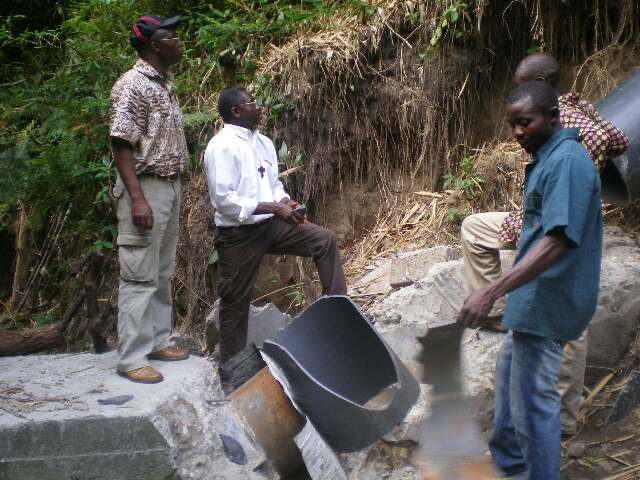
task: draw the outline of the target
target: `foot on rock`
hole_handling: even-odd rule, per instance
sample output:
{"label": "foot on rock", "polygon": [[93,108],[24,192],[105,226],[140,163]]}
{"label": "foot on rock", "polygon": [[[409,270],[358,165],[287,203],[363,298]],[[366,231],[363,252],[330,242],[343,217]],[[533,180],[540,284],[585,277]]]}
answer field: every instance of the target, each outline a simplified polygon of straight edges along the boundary
{"label": "foot on rock", "polygon": [[149,359],[165,361],[178,361],[187,359],[189,357],[189,353],[187,351],[173,346],[170,346],[151,353],[148,356]]}
{"label": "foot on rock", "polygon": [[162,374],[152,367],[150,366],[147,366],[125,372],[121,371],[117,371],[117,374],[133,382],[149,384],[161,382],[163,378]]}

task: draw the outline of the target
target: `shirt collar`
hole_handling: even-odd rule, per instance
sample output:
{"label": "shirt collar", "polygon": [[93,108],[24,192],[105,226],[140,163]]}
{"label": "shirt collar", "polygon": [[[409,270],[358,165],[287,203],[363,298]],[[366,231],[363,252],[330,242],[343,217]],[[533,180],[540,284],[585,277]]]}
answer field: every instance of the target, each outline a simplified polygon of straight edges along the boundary
{"label": "shirt collar", "polygon": [[532,157],[532,163],[545,160],[555,149],[562,142],[567,139],[573,139],[578,141],[579,130],[575,128],[563,128],[554,133],[538,150]]}
{"label": "shirt collar", "polygon": [[171,80],[171,76],[169,73],[166,77],[161,75],[155,68],[143,59],[139,58],[133,67],[135,70],[152,79],[159,80],[160,82],[169,84]]}
{"label": "shirt collar", "polygon": [[223,128],[230,131],[230,132],[243,139],[249,141],[253,141],[258,134],[258,130],[250,130],[246,128],[233,124],[225,123]]}

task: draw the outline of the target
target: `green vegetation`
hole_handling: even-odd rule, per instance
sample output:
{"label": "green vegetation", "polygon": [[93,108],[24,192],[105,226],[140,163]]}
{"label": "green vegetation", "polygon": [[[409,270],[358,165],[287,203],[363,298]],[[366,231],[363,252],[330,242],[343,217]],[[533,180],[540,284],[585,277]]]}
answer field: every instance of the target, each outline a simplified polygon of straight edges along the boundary
{"label": "green vegetation", "polygon": [[443,12],[437,22],[437,25],[431,36],[430,43],[430,47],[436,47],[444,36],[448,35],[457,40],[464,40],[468,35],[470,29],[471,19],[469,12],[469,4],[459,0],[453,0]]}
{"label": "green vegetation", "polygon": [[449,208],[446,215],[446,219],[448,223],[457,224],[461,223],[470,213],[469,209],[467,208],[460,210],[456,208]]}
{"label": "green vegetation", "polygon": [[[206,139],[201,132],[215,120],[215,92],[227,85],[254,85],[257,101],[270,108],[268,127],[273,125],[281,113],[293,107],[270,90],[270,79],[256,74],[258,62],[269,44],[277,45],[295,36],[330,26],[330,20],[338,10],[349,12],[364,20],[372,13],[371,5],[359,0],[325,1],[309,0],[93,0],[58,2],[52,0],[10,1],[0,8],[0,59],[4,66],[0,78],[0,169],[0,235],[12,238],[20,207],[25,209],[36,244],[45,236],[52,216],[66,213],[64,226],[57,243],[60,249],[57,266],[47,272],[50,281],[67,277],[69,264],[91,249],[102,253],[113,248],[115,218],[110,192],[116,176],[110,153],[108,133],[109,94],[114,81],[135,62],[137,55],[129,44],[129,26],[141,14],[152,12],[167,16],[181,14],[183,21],[179,33],[183,41],[184,59],[176,73],[175,88],[183,109],[190,151],[189,174],[195,169]],[[299,165],[300,161],[285,153],[288,168]]]}
{"label": "green vegetation", "polygon": [[450,173],[445,175],[443,188],[453,188],[462,192],[467,199],[473,199],[478,192],[482,190],[481,185],[484,181],[484,178],[474,172],[474,161],[473,157],[468,156],[463,158],[460,167],[460,171],[458,177]]}

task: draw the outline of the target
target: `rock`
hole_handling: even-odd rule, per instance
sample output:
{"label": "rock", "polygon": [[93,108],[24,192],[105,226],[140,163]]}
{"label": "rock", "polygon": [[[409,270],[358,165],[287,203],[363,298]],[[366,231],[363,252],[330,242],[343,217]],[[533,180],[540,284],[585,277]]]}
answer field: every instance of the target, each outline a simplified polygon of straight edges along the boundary
{"label": "rock", "polygon": [[423,336],[428,329],[429,325],[449,323],[455,318],[466,296],[466,291],[462,260],[458,260],[435,264],[424,278],[412,285],[393,292],[370,311],[374,318],[379,331],[383,332],[390,329],[396,325],[403,325],[411,329],[416,336]]}
{"label": "rock", "polygon": [[[275,338],[278,331],[288,325],[292,321],[292,317],[287,314],[280,312],[276,306],[270,302],[263,306],[258,306],[250,305],[248,322],[247,345],[253,343],[260,348],[265,340]],[[207,348],[208,352],[213,352],[215,347],[219,341],[219,320],[220,300],[216,300],[213,308],[207,316],[205,324],[205,332]]]}
{"label": "rock", "polygon": [[[408,286],[392,292],[370,310],[376,329],[415,375],[420,378],[421,370],[415,359],[420,347],[415,337],[424,335],[430,327],[453,322],[468,293],[461,259],[439,263],[435,261],[423,277]],[[628,347],[640,318],[640,251],[634,238],[617,229],[607,228],[605,232],[600,295],[598,310],[590,328],[589,364],[615,365]],[[401,424],[379,442],[364,451],[342,456],[342,460],[349,473],[349,479],[386,478],[392,479],[414,478],[415,472],[414,462],[407,453],[419,440],[430,414],[432,397],[430,385],[421,385],[421,396]],[[465,391],[471,398],[475,415],[483,432],[490,428],[493,399],[495,362],[504,334],[482,331],[467,330],[463,337],[461,352],[462,373]],[[503,271],[510,269],[515,257],[515,251],[502,251],[501,256]],[[571,454],[578,457],[584,454],[585,445],[575,444],[571,448]]]}
{"label": "rock", "polygon": [[579,458],[584,455],[586,449],[586,445],[582,442],[577,441],[570,443],[567,449],[567,455],[571,458]]}
{"label": "rock", "polygon": [[191,355],[203,356],[202,348],[199,345],[200,342],[191,334],[184,334],[176,332],[173,332],[170,337],[169,340],[172,345],[176,347],[188,351]]}
{"label": "rock", "polygon": [[[425,335],[430,327],[454,321],[467,295],[462,260],[434,264],[426,276],[416,283],[394,292],[371,310],[377,329],[392,348],[405,363],[416,377],[420,378],[421,369],[415,358],[420,348],[415,337]],[[461,348],[463,381],[468,394],[475,399],[481,410],[489,410],[492,404],[495,361],[504,334],[494,332],[467,330],[464,335]]]}
{"label": "rock", "polygon": [[[90,479],[95,480],[221,480],[278,478],[251,432],[230,403],[225,401],[211,363],[195,356],[179,362],[152,362],[166,376],[163,382],[153,385],[137,384],[115,375],[116,351],[101,355],[79,354],[1,358],[0,405],[0,478],[30,480]],[[227,456],[220,434],[235,440],[234,460],[244,459],[244,464],[233,463]],[[134,396],[124,405],[101,405],[96,400],[124,396]]]}
{"label": "rock", "polygon": [[373,295],[386,294],[392,290],[390,283],[391,267],[391,259],[383,259],[377,263],[369,273],[356,282],[349,290],[349,294],[354,296],[361,295]]}
{"label": "rock", "polygon": [[[425,335],[429,327],[453,322],[467,294],[462,259],[440,263],[435,262],[424,277],[411,285],[391,293],[370,311],[376,329],[417,378],[421,378],[421,368],[415,359],[420,347],[415,337]],[[397,479],[416,478],[417,473],[412,456],[425,430],[425,423],[429,420],[432,398],[430,385],[422,384],[419,399],[400,425],[371,447],[363,451],[341,456],[351,480],[375,478]],[[488,413],[492,408],[495,359],[504,335],[499,333],[467,330],[464,335],[461,348],[463,377],[466,391],[472,398],[475,417],[484,419],[483,428],[488,422]]]}
{"label": "rock", "polygon": [[616,227],[607,227],[605,231],[600,290],[597,309],[589,328],[589,345],[587,361],[589,365],[612,367],[617,365],[633,341],[640,318],[640,249],[635,239]]}
{"label": "rock", "polygon": [[419,250],[400,253],[391,259],[390,286],[393,288],[403,287],[414,283],[426,276],[433,265],[444,262],[459,259],[462,255],[460,251],[450,246],[438,246]]}
{"label": "rock", "polygon": [[118,396],[111,397],[104,399],[97,399],[97,402],[102,405],[122,405],[133,399],[135,397],[132,395],[116,395]]}

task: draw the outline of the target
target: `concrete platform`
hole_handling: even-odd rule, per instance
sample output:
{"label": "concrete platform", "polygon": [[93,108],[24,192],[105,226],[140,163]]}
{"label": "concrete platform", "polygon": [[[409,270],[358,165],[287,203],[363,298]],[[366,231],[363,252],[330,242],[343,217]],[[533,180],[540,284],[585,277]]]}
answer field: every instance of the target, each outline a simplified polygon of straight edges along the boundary
{"label": "concrete platform", "polygon": [[[202,358],[192,357],[182,362],[152,362],[166,376],[163,382],[153,385],[136,384],[115,375],[116,355],[112,352],[102,355],[84,354],[46,355],[0,358],[0,480],[166,480],[191,479],[205,480],[278,478],[249,430],[229,403],[225,400],[212,364]],[[239,443],[244,455],[226,453],[219,434],[226,435]],[[126,403],[102,405],[98,402],[123,396],[133,396]]]}

